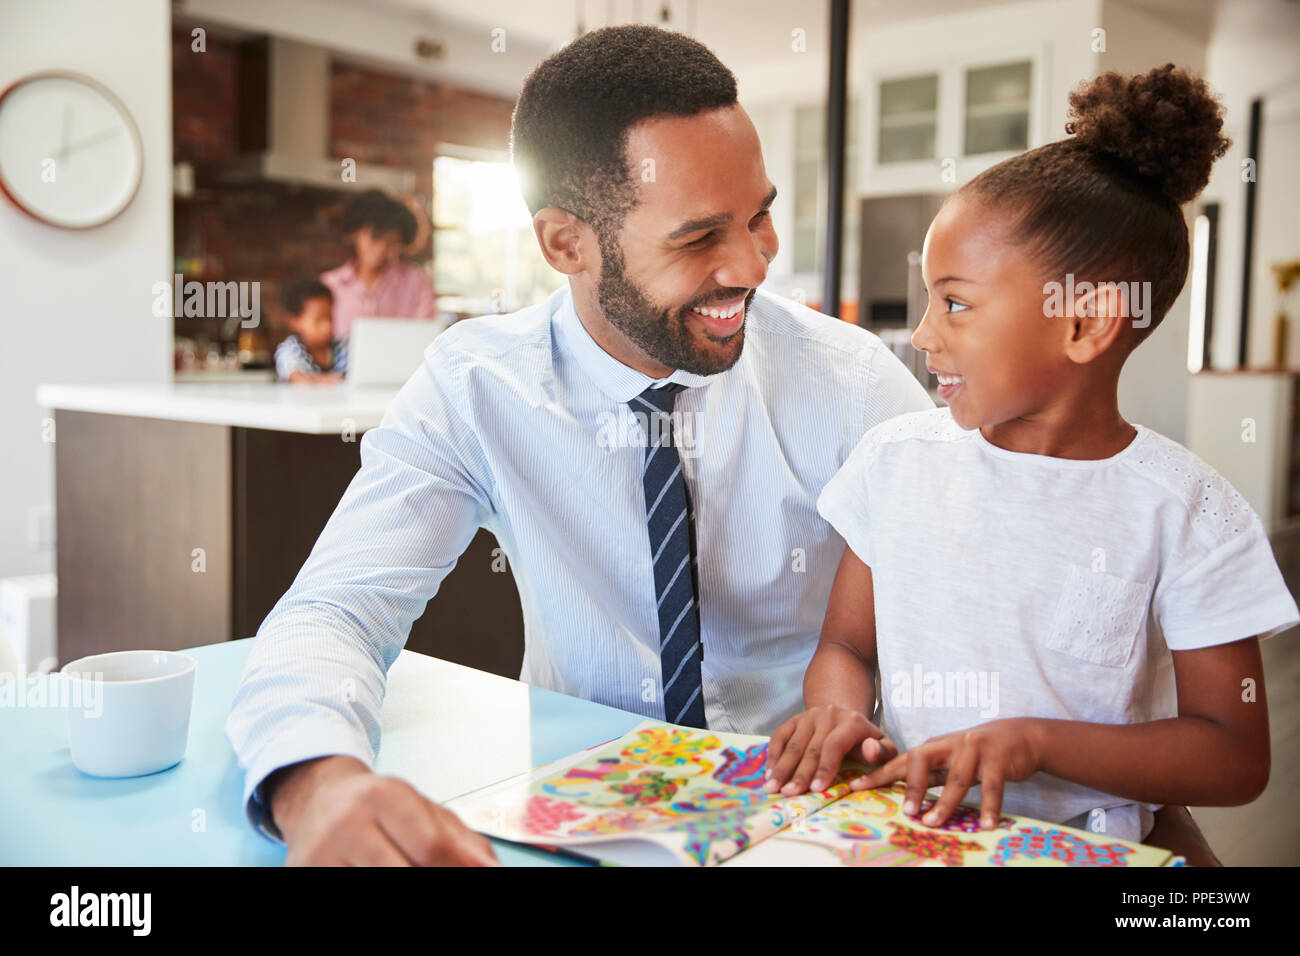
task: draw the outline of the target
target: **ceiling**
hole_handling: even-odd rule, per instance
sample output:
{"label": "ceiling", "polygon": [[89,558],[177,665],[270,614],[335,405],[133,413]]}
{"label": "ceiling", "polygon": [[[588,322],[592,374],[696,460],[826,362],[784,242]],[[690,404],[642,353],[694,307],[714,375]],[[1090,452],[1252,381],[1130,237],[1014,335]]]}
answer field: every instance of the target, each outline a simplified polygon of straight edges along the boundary
{"label": "ceiling", "polygon": [[[798,4],[785,0],[527,0],[476,0],[468,5],[462,0],[369,0],[403,14],[427,15],[432,22],[453,23],[485,30],[502,25],[524,44],[554,51],[579,33],[579,23],[588,30],[613,23],[660,22],[660,11],[667,9],[670,25],[703,39],[724,63],[742,68],[770,54],[789,50],[790,30],[800,26],[807,31],[808,53],[825,52],[829,0],[807,0]],[[856,31],[880,25],[1002,5],[1010,0],[851,0],[851,27]],[[1202,40],[1209,36],[1218,0],[1107,0],[1127,4]]]}

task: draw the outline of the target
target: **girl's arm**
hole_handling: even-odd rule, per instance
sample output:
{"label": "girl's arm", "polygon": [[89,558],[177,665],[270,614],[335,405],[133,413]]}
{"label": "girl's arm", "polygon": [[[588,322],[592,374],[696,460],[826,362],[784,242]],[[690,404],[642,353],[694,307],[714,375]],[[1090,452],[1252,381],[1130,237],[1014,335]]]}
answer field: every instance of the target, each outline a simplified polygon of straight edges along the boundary
{"label": "girl's arm", "polygon": [[817,649],[805,674],[803,685],[805,706],[809,709],[820,706],[838,706],[858,711],[868,717],[874,712],[877,657],[872,572],[850,548],[846,547],[835,576]]}
{"label": "girl's arm", "polygon": [[904,812],[915,814],[928,787],[943,784],[943,793],[922,821],[933,826],[944,823],[972,785],[982,785],[982,826],[993,827],[1000,811],[1005,781],[1021,781],[1040,771],[1127,799],[1161,804],[1238,805],[1254,800],[1267,784],[1271,764],[1267,709],[1258,639],[1254,637],[1222,645],[1173,653],[1180,716],[1146,723],[1114,725],[1038,718],[1016,718],[994,721],[959,732],[935,737],[863,778],[854,786],[875,787],[905,778]]}
{"label": "girl's arm", "polygon": [[819,644],[804,677],[805,712],[785,722],[769,741],[766,792],[792,795],[829,787],[846,755],[874,763],[894,758],[898,749],[869,719],[875,707],[876,648],[873,591],[871,569],[846,547],[834,579]]}
{"label": "girl's arm", "polygon": [[1119,726],[1043,719],[1041,770],[1096,789],[1140,802],[1202,806],[1232,806],[1251,802],[1264,790],[1270,775],[1270,739],[1262,664],[1257,637],[1195,650],[1172,652],[1177,688],[1179,717],[1143,723]]}

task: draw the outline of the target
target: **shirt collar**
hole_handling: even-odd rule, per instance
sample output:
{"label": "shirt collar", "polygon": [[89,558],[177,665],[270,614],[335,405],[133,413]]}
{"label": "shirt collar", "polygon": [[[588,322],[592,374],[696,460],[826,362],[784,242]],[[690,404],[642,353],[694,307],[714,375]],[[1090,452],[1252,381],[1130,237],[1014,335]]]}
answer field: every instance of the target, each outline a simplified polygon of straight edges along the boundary
{"label": "shirt collar", "polygon": [[555,321],[561,343],[603,393],[615,402],[626,403],[649,387],[675,382],[690,388],[705,386],[718,379],[724,372],[701,376],[678,368],[664,379],[654,379],[616,359],[594,341],[576,314],[571,289],[565,287],[560,292],[559,306]]}

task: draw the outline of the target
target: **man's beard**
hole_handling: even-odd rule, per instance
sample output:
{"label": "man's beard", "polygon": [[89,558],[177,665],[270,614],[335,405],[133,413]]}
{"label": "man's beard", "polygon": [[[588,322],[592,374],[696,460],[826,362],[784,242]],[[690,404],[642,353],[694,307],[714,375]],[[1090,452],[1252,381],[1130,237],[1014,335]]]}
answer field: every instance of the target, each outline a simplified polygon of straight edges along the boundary
{"label": "man's beard", "polygon": [[[650,300],[637,285],[627,278],[621,253],[614,239],[610,249],[602,240],[602,269],[597,288],[598,302],[607,320],[653,360],[666,367],[701,375],[710,375],[727,370],[739,360],[744,345],[744,324],[727,339],[707,338],[719,348],[709,349],[697,344],[695,335],[687,323],[686,310],[663,310]],[[751,291],[742,307],[747,311],[752,295]]]}

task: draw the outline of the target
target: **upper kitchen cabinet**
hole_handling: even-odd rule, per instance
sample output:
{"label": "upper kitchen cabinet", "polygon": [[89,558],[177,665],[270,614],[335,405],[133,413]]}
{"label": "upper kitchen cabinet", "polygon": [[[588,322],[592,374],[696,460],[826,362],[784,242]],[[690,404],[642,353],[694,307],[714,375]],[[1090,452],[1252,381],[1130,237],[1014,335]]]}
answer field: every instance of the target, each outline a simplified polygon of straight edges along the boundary
{"label": "upper kitchen cabinet", "polygon": [[918,63],[914,57],[898,69],[876,64],[866,78],[860,177],[863,195],[942,191],[950,189],[1003,158],[1042,143],[1043,125],[1045,54],[1039,50],[1021,49],[989,53],[978,58],[947,58],[941,63]]}
{"label": "upper kitchen cabinet", "polygon": [[877,138],[876,160],[880,164],[887,164],[935,159],[939,119],[939,73],[930,73],[925,75],[880,81],[878,91],[878,114],[876,118]]}
{"label": "upper kitchen cabinet", "polygon": [[[804,287],[813,300],[820,296],[819,279],[823,269],[827,203],[826,110],[824,103],[795,105],[793,112],[793,219],[791,232],[781,240],[784,245],[788,240],[795,284]],[[855,181],[859,163],[858,103],[852,96],[846,106],[846,139],[843,267],[847,273],[852,272],[857,258],[857,204],[852,199],[857,193]],[[856,287],[845,287],[855,295]]]}
{"label": "upper kitchen cabinet", "polygon": [[1032,64],[1029,60],[968,69],[965,74],[963,154],[969,156],[1027,149],[1029,144],[1029,122],[1032,110]]}

